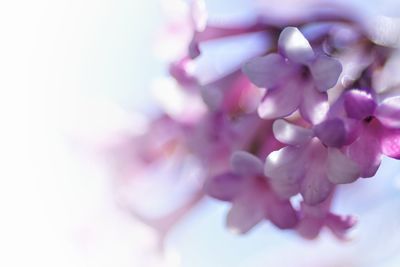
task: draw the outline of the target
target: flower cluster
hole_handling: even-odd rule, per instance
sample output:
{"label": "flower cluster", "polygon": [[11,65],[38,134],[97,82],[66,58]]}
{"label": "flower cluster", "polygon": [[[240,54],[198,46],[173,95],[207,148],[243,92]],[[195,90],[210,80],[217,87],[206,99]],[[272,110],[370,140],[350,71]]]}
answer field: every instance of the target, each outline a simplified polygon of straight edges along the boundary
{"label": "flower cluster", "polygon": [[[358,179],[372,177],[376,174],[383,155],[400,160],[400,95],[396,94],[397,84],[383,87],[378,82],[386,70],[389,60],[397,51],[393,48],[376,43],[370,35],[366,25],[354,15],[332,6],[328,11],[317,6],[302,9],[297,16],[276,18],[270,17],[268,12],[257,14],[258,18],[254,23],[239,25],[229,25],[213,24],[211,19],[206,23],[207,16],[201,1],[192,1],[192,21],[193,36],[188,45],[187,54],[170,65],[170,74],[174,77],[182,100],[182,108],[177,112],[166,112],[154,124],[157,128],[150,127],[149,133],[137,138],[142,161],[149,167],[157,160],[165,160],[165,151],[182,159],[189,155],[194,158],[201,171],[202,190],[213,198],[231,203],[231,208],[227,217],[227,226],[238,233],[246,233],[261,221],[268,220],[278,228],[294,230],[306,238],[316,238],[323,227],[330,229],[338,238],[345,238],[346,231],[355,225],[355,219],[350,216],[342,216],[332,213],[331,208],[338,185],[352,183]],[[193,112],[193,101],[201,98],[206,106]]]}

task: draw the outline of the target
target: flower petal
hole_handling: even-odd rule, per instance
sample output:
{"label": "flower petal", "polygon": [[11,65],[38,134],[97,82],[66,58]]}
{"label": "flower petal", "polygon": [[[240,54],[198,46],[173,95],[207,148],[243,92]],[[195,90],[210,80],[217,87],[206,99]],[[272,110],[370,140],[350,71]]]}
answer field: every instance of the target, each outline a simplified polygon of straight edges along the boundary
{"label": "flower petal", "polygon": [[261,160],[257,157],[245,151],[237,151],[232,154],[230,161],[232,169],[236,174],[243,175],[251,176],[254,175],[262,175],[263,173],[263,164]]}
{"label": "flower petal", "polygon": [[319,218],[315,218],[307,216],[306,215],[299,223],[297,230],[301,236],[307,239],[315,239],[319,234],[324,224],[323,220]]}
{"label": "flower petal", "polygon": [[359,137],[356,141],[351,144],[346,148],[347,156],[357,163],[361,170],[361,177],[370,177],[374,176],[378,169],[380,165],[381,161],[381,148],[380,137],[378,134],[376,127],[378,127],[374,121],[367,125],[364,125]]}
{"label": "flower petal", "polygon": [[330,147],[339,147],[343,146],[346,142],[347,138],[347,134],[344,122],[340,119],[336,118],[332,119],[330,119],[323,122],[314,127],[314,132],[316,136],[320,139],[322,143]]}
{"label": "flower petal", "polygon": [[341,63],[337,60],[333,58],[329,57],[325,55],[318,55],[313,62],[309,65],[315,84],[319,91],[324,92],[331,88],[335,86],[342,71],[342,67]]}
{"label": "flower petal", "polygon": [[311,46],[307,39],[305,38],[298,28],[294,27],[286,27],[281,33],[278,41],[279,51],[285,56],[292,61],[296,63],[300,63],[305,64],[314,58],[315,55]]}
{"label": "flower petal", "polygon": [[286,121],[287,120],[280,119],[276,120],[273,124],[273,132],[276,139],[281,142],[285,144],[292,145],[300,145],[305,143],[311,139],[313,135],[312,131],[309,129],[304,128],[293,124]]}
{"label": "flower petal", "polygon": [[261,118],[266,119],[271,119],[282,118],[287,116],[293,113],[298,107],[300,103],[302,95],[302,90],[299,90],[296,81],[290,81],[277,88],[268,90],[266,95],[260,104],[258,108],[258,113]]}
{"label": "flower petal", "polygon": [[221,106],[223,102],[223,98],[224,98],[222,91],[217,88],[209,86],[204,86],[201,90],[201,96],[203,100],[203,101],[206,105],[211,111],[215,111],[219,109]]}
{"label": "flower petal", "polygon": [[382,130],[381,137],[381,145],[382,153],[387,156],[392,157],[390,158],[400,159],[400,129],[393,129],[385,128]]}
{"label": "flower petal", "polygon": [[217,176],[212,177],[206,180],[204,187],[204,191],[210,196],[219,200],[226,201],[231,201],[240,194],[243,190],[243,186],[245,178],[242,176],[232,173],[228,172]]}
{"label": "flower petal", "polygon": [[303,197],[304,201],[307,205],[315,205],[319,204],[328,198],[334,187],[332,183],[328,180],[326,172],[326,168],[327,150],[318,140],[314,139],[310,144],[307,152],[304,157],[307,163],[308,163],[306,172],[300,188],[300,192]]}
{"label": "flower petal", "polygon": [[231,209],[228,214],[227,219],[227,225],[229,229],[238,234],[245,234],[265,218],[267,213],[266,206],[261,194],[258,192],[251,192],[242,195],[237,199],[235,200]]}
{"label": "flower petal", "polygon": [[348,231],[349,230],[357,223],[357,221],[354,217],[350,216],[340,216],[330,213],[327,217],[325,221],[326,226],[332,231],[334,235],[340,239],[345,239]]}
{"label": "flower petal", "polygon": [[329,110],[329,106],[328,97],[326,93],[322,93],[317,91],[311,83],[304,86],[304,94],[302,97],[302,101],[300,107],[300,112],[303,118],[307,121],[314,125],[322,122],[325,118]]}
{"label": "flower petal", "polygon": [[257,57],[251,60],[245,64],[242,68],[243,73],[249,78],[252,83],[259,87],[264,88],[270,88],[274,87],[283,80],[285,76],[287,76],[290,70],[290,65],[287,64],[284,59],[281,55],[275,53],[271,53],[263,57]]}
{"label": "flower petal", "polygon": [[292,206],[289,200],[283,200],[272,194],[270,194],[270,198],[268,202],[268,219],[276,226],[281,229],[290,229],[295,228],[299,220],[297,213]]}
{"label": "flower petal", "polygon": [[305,163],[303,155],[304,147],[291,147],[289,146],[273,152],[267,157],[266,162],[264,168],[264,173],[269,179],[270,185],[278,195],[284,198],[290,197],[297,194],[299,192],[300,184],[301,179],[304,177],[305,169]]}
{"label": "flower petal", "polygon": [[381,123],[388,127],[396,128],[400,128],[400,96],[396,96],[396,97],[387,98],[378,106],[376,110],[375,115],[379,120]]}
{"label": "flower petal", "polygon": [[326,217],[328,216],[331,203],[331,199],[328,198],[327,200],[317,205],[312,206],[308,205],[303,201],[300,207],[300,211],[302,218],[297,228],[298,232],[304,237],[308,239],[314,239],[317,237],[325,223]]}
{"label": "flower petal", "polygon": [[333,148],[328,148],[327,170],[327,174],[329,181],[335,184],[342,184],[351,183],[360,177],[360,169],[358,165],[352,160],[344,155],[339,149]]}
{"label": "flower petal", "polygon": [[344,98],[344,103],[347,114],[350,118],[361,120],[373,115],[375,111],[376,107],[376,103],[373,97],[368,91],[362,90],[353,89],[345,93]]}

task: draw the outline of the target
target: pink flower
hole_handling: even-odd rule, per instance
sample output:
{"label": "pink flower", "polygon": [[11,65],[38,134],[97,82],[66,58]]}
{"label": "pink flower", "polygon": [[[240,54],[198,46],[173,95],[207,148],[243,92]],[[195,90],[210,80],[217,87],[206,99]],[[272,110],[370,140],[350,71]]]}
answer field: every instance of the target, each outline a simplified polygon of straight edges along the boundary
{"label": "pink flower", "polygon": [[338,60],[321,54],[315,54],[310,44],[298,29],[294,27],[287,27],[281,33],[279,37],[278,46],[279,53],[271,53],[263,57],[254,58],[243,66],[243,71],[255,85],[264,88],[269,88],[262,102],[258,108],[258,112],[261,118],[268,119],[282,118],[291,114],[299,108],[300,112],[305,120],[314,124],[321,122],[329,108],[326,91],[335,85],[342,70],[342,66]]}
{"label": "pink flower", "polygon": [[344,100],[345,109],[349,117],[354,119],[360,121],[359,130],[359,136],[355,142],[348,146],[347,153],[361,168],[361,177],[370,177],[374,176],[380,165],[382,154],[393,158],[400,159],[400,96],[388,98],[379,103],[375,94],[369,90],[364,90],[354,89],[345,93]]}
{"label": "pink flower", "polygon": [[211,178],[207,180],[204,187],[207,194],[219,200],[232,202],[232,207],[228,213],[227,222],[228,227],[239,233],[246,233],[264,219],[269,219],[273,224],[282,229],[287,229],[294,228],[298,222],[297,214],[291,205],[289,200],[281,198],[272,191],[263,174],[263,165],[261,160],[252,154],[242,151],[236,151],[231,158],[231,171],[222,174]]}

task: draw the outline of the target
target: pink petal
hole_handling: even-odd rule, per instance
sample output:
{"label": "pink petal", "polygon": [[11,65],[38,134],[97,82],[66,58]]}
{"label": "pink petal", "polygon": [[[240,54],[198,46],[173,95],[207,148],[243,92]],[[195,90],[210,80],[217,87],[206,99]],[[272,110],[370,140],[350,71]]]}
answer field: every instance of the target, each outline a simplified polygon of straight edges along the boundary
{"label": "pink petal", "polygon": [[314,58],[315,55],[311,46],[307,39],[305,38],[298,28],[294,27],[286,27],[281,33],[278,41],[279,51],[285,56],[292,61],[296,63],[300,63],[305,64]]}
{"label": "pink petal", "polygon": [[231,201],[239,195],[243,190],[244,181],[244,177],[236,174],[230,173],[226,173],[207,179],[204,185],[204,191],[210,196],[219,200],[226,201]]}
{"label": "pink petal", "polygon": [[360,177],[360,169],[358,165],[352,160],[343,154],[339,149],[333,148],[328,148],[327,170],[327,174],[329,181],[335,184],[342,184],[351,183]]}
{"label": "pink petal", "polygon": [[361,177],[370,177],[374,176],[378,169],[380,165],[381,161],[381,147],[380,138],[377,131],[378,131],[379,124],[373,121],[367,125],[364,125],[359,137],[356,141],[351,144],[346,148],[347,156],[357,163],[361,170]]}
{"label": "pink petal", "polygon": [[293,124],[286,121],[287,120],[285,120],[281,119],[277,120],[273,123],[273,132],[276,139],[281,142],[285,144],[292,145],[301,145],[306,143],[307,142],[312,138],[313,134],[311,130]]}
{"label": "pink petal", "polygon": [[304,94],[302,97],[302,101],[300,107],[300,112],[303,118],[307,121],[314,125],[322,122],[325,118],[329,110],[329,106],[328,97],[326,93],[322,93],[317,91],[311,83],[304,85]]}
{"label": "pink petal", "polygon": [[281,86],[275,89],[268,90],[266,95],[258,108],[258,113],[261,118],[266,119],[271,119],[282,118],[287,116],[293,113],[298,107],[300,103],[302,95],[302,90],[299,90],[297,81],[292,80],[285,83]]}
{"label": "pink petal", "polygon": [[332,183],[328,180],[326,172],[326,168],[327,150],[319,141],[314,139],[310,144],[307,152],[304,157],[306,162],[308,163],[306,173],[303,180],[301,184],[300,192],[303,197],[304,201],[307,205],[316,205],[322,202],[328,198],[334,187]]}
{"label": "pink petal", "polygon": [[323,226],[324,222],[324,221],[319,218],[315,218],[307,216],[301,220],[297,228],[297,230],[301,236],[302,236],[307,239],[315,239],[319,234]]}
{"label": "pink petal", "polygon": [[250,86],[246,87],[242,90],[239,98],[238,103],[231,103],[234,104],[239,104],[239,107],[246,113],[252,113],[256,111],[265,93],[265,90],[257,87],[252,84]]}
{"label": "pink petal", "polygon": [[396,97],[387,98],[378,106],[376,110],[375,115],[379,120],[381,123],[388,127],[395,128],[400,128],[400,96],[396,96]]}
{"label": "pink petal", "polygon": [[257,157],[245,151],[235,151],[232,156],[230,160],[232,168],[232,169],[236,174],[243,175],[251,176],[262,175],[263,173],[263,164],[261,160]]}
{"label": "pink petal", "polygon": [[304,175],[305,171],[304,167],[306,162],[303,156],[304,147],[285,147],[277,151],[272,152],[267,158],[264,168],[264,173],[269,179],[270,184],[274,190],[279,195],[284,198],[290,197],[297,194],[299,191],[300,186],[300,182]]}
{"label": "pink petal", "polygon": [[376,107],[376,103],[372,95],[368,91],[364,90],[358,90],[354,89],[349,91],[344,94],[344,103],[347,114],[350,118],[361,120],[373,115],[375,111]]}
{"label": "pink petal", "polygon": [[392,157],[390,158],[400,159],[400,129],[389,129],[385,128],[382,130],[381,137],[381,145],[382,153],[387,156]]}
{"label": "pink petal", "polygon": [[309,66],[315,83],[319,91],[324,92],[331,88],[335,86],[342,71],[342,67],[341,63],[337,60],[333,58],[329,57],[325,55],[318,55],[315,59]]}
{"label": "pink petal", "polygon": [[340,239],[345,239],[347,233],[357,222],[355,218],[351,216],[339,216],[331,213],[327,216],[326,221],[326,225],[335,235],[337,237]]}
{"label": "pink petal", "polygon": [[251,60],[242,67],[242,70],[245,75],[247,75],[251,82],[257,86],[263,88],[270,88],[274,87],[284,79],[288,74],[291,69],[289,65],[285,62],[284,58],[280,55],[275,53],[271,53],[263,57],[258,57]]}
{"label": "pink petal", "polygon": [[227,216],[227,225],[229,229],[236,233],[241,234],[247,233],[250,230],[257,224],[263,220],[266,216],[266,206],[262,195],[258,192],[250,192],[242,195],[234,201],[233,205]]}
{"label": "pink petal", "polygon": [[308,239],[315,239],[318,235],[324,225],[325,219],[329,212],[331,202],[329,198],[327,200],[317,205],[312,206],[308,205],[303,201],[301,204],[300,212],[302,217],[299,224],[297,228],[298,232],[304,237]]}
{"label": "pink petal", "polygon": [[291,229],[297,226],[298,221],[298,217],[297,213],[294,209],[289,201],[280,199],[276,196],[270,193],[270,197],[268,203],[268,219],[276,226],[281,229]]}

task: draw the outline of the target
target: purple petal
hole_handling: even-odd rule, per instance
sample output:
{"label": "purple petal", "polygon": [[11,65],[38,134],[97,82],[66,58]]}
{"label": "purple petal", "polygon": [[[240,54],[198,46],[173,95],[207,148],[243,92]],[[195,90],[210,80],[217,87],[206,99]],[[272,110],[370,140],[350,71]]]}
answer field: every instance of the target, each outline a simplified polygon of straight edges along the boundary
{"label": "purple petal", "polygon": [[300,186],[300,182],[304,175],[305,171],[305,163],[303,155],[304,147],[285,147],[273,152],[267,157],[264,169],[264,173],[269,179],[269,181],[275,192],[280,196],[284,198],[290,197],[297,194],[299,191]]}
{"label": "purple petal", "polygon": [[275,196],[271,194],[271,198],[269,199],[268,206],[268,219],[276,226],[281,229],[291,229],[295,227],[298,223],[298,217],[297,213],[291,205],[290,201],[286,200],[282,200]]}
{"label": "purple petal", "polygon": [[262,175],[263,173],[263,164],[261,160],[257,157],[245,151],[235,151],[231,157],[230,161],[232,168],[232,169],[236,174],[249,176]]}
{"label": "purple petal", "polygon": [[339,149],[333,148],[328,148],[327,170],[327,174],[329,181],[335,184],[342,184],[351,183],[360,177],[360,167],[352,160],[343,154]]}
{"label": "purple petal", "polygon": [[315,205],[319,204],[328,198],[334,187],[332,183],[328,179],[326,172],[326,168],[327,150],[319,141],[314,139],[311,143],[305,156],[304,157],[306,162],[308,163],[306,173],[300,187],[300,192],[303,197],[304,201],[307,205]]}
{"label": "purple petal", "polygon": [[376,110],[375,115],[379,120],[381,123],[388,127],[396,128],[400,128],[400,96],[396,96],[396,97],[387,98],[378,106]]}
{"label": "purple petal", "polygon": [[295,81],[289,81],[281,86],[275,89],[268,90],[266,95],[258,108],[258,113],[261,118],[266,119],[271,119],[282,118],[287,116],[293,113],[298,107],[300,103],[302,95],[302,90],[299,90],[298,85]]}
{"label": "purple petal", "polygon": [[290,123],[285,120],[281,119],[277,120],[273,123],[273,132],[276,139],[281,142],[285,144],[292,145],[299,145],[303,144],[307,142],[312,138],[313,134],[311,130]]}
{"label": "purple petal", "polygon": [[307,39],[303,35],[298,28],[294,27],[286,27],[281,33],[278,41],[279,51],[285,56],[292,61],[296,63],[300,63],[305,64],[313,59],[315,55],[311,46]]}
{"label": "purple petal", "polygon": [[384,128],[382,131],[381,136],[381,145],[382,153],[387,156],[392,158],[399,159],[400,159],[400,129],[388,129]]}
{"label": "purple petal", "polygon": [[371,124],[365,126],[361,131],[359,138],[351,144],[346,148],[348,157],[349,157],[359,165],[361,170],[361,177],[370,177],[374,176],[378,169],[380,165],[381,161],[381,147],[380,138],[377,131],[377,127],[374,122],[369,123]]}
{"label": "purple petal", "polygon": [[261,193],[247,193],[249,194],[244,194],[234,201],[233,205],[227,216],[227,225],[229,229],[235,233],[242,234],[246,233],[265,218],[267,213],[266,210],[266,206]]}
{"label": "purple petal", "polygon": [[353,90],[346,92],[344,98],[344,103],[347,114],[350,118],[361,120],[373,115],[375,111],[376,107],[376,103],[372,95],[367,92],[368,91],[363,90],[359,90],[353,89]]}
{"label": "purple petal", "polygon": [[335,86],[342,71],[342,67],[341,63],[337,60],[333,58],[329,57],[325,55],[318,55],[313,62],[309,66],[315,83],[319,91],[324,92],[331,88]]}
{"label": "purple petal", "polygon": [[300,107],[300,112],[303,118],[307,121],[314,125],[318,124],[324,120],[329,110],[329,106],[328,97],[326,93],[322,93],[317,91],[312,84],[304,85],[304,94],[302,97],[302,101]]}
{"label": "purple petal", "polygon": [[243,191],[244,177],[236,174],[230,173],[225,173],[220,175],[212,177],[206,180],[204,187],[204,191],[210,196],[219,200],[226,201],[231,201],[239,195]]}
{"label": "purple petal", "polygon": [[274,87],[283,80],[285,76],[287,76],[290,70],[291,70],[290,65],[287,64],[282,56],[278,54],[273,53],[266,56],[254,58],[244,65],[242,68],[243,73],[249,78],[252,83],[259,87],[264,88],[270,88]]}
{"label": "purple petal", "polygon": [[327,120],[321,123],[314,127],[314,132],[316,136],[320,139],[322,143],[330,147],[341,147],[346,143],[347,137],[347,133],[346,128],[344,122],[340,119],[337,118],[333,119]]}

